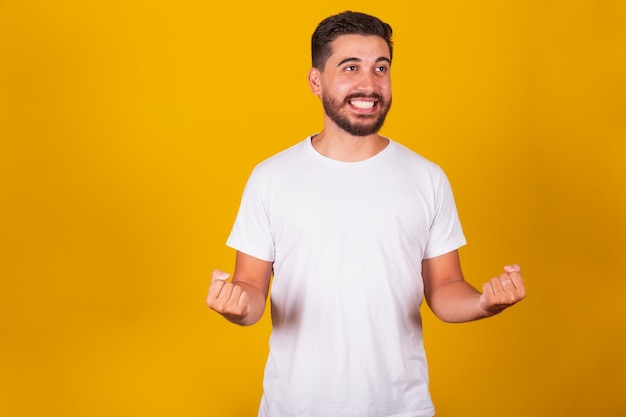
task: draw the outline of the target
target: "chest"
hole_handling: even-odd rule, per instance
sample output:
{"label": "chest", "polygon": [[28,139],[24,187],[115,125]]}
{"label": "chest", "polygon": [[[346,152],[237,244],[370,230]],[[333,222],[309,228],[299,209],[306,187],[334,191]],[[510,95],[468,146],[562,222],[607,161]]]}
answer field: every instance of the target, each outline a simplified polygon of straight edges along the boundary
{"label": "chest", "polygon": [[324,235],[327,239],[376,240],[393,238],[416,244],[426,238],[433,220],[435,202],[432,190],[425,179],[413,177],[400,169],[386,168],[353,170],[329,169],[314,170],[291,181],[285,181],[277,188],[272,201],[270,214],[274,233],[277,243],[285,233],[294,234],[303,237]]}

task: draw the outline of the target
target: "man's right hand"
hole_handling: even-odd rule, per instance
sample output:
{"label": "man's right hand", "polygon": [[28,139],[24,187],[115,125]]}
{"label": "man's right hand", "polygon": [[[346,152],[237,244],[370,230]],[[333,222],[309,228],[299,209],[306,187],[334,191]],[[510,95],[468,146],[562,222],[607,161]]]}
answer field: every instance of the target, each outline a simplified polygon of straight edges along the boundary
{"label": "man's right hand", "polygon": [[249,294],[239,285],[227,281],[230,276],[230,274],[217,269],[212,272],[211,283],[206,301],[209,307],[222,315],[229,320],[235,322],[240,322],[244,320],[249,313],[250,308],[249,303]]}

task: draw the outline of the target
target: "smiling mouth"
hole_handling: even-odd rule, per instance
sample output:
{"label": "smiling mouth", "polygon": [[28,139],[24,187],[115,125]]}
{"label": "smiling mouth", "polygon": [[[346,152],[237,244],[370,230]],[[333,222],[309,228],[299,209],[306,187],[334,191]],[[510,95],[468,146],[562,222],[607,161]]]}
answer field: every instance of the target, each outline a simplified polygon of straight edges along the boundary
{"label": "smiling mouth", "polygon": [[375,106],[377,102],[375,101],[354,100],[351,100],[350,103],[353,106],[360,109],[371,109]]}

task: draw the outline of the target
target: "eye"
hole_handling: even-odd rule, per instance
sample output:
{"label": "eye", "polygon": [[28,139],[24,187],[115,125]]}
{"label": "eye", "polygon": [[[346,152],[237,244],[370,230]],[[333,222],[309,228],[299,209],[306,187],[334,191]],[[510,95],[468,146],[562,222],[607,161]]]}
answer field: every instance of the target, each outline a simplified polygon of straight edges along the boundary
{"label": "eye", "polygon": [[376,68],[376,71],[379,72],[387,72],[388,70],[389,69],[385,66],[380,66]]}
{"label": "eye", "polygon": [[347,71],[356,71],[357,69],[358,68],[354,65],[348,65],[350,66],[346,66],[345,69]]}

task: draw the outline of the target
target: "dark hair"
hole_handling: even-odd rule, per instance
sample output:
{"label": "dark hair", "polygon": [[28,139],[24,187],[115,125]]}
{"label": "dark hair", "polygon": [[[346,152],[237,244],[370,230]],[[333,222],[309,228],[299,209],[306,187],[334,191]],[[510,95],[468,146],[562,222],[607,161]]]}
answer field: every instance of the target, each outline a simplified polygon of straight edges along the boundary
{"label": "dark hair", "polygon": [[381,37],[386,41],[389,48],[391,58],[393,53],[392,42],[392,29],[390,25],[373,16],[358,12],[347,11],[328,17],[319,23],[312,36],[311,43],[312,65],[319,70],[323,70],[326,62],[332,53],[331,44],[336,38],[342,35],[356,34],[361,35],[373,35]]}

